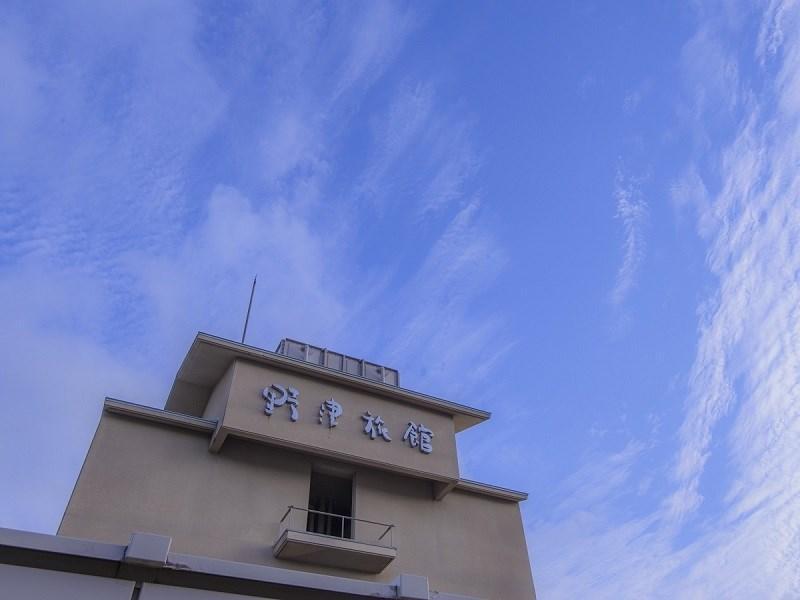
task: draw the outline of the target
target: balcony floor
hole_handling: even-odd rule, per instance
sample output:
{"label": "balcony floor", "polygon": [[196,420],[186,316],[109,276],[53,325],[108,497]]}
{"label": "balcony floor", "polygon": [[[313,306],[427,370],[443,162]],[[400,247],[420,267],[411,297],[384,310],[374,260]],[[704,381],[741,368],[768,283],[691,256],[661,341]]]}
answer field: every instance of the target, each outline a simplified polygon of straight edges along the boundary
{"label": "balcony floor", "polygon": [[304,531],[298,531],[286,529],[280,535],[273,548],[273,554],[278,558],[334,567],[368,573],[378,573],[384,570],[397,555],[396,549],[357,541],[352,539],[345,539]]}

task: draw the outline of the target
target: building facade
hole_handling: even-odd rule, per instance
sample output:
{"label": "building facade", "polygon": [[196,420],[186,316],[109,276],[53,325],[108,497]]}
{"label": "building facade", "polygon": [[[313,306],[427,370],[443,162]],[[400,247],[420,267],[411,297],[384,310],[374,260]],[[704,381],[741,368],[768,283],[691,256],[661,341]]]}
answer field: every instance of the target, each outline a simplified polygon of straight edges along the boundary
{"label": "building facade", "polygon": [[[100,422],[56,537],[0,531],[0,556],[40,552],[40,560],[5,560],[0,576],[27,590],[34,574],[45,569],[49,577],[94,577],[106,585],[121,585],[117,598],[232,600],[240,595],[273,598],[410,598],[529,600],[535,597],[519,504],[526,494],[460,478],[455,433],[489,419],[488,412],[401,388],[398,371],[288,339],[271,352],[199,333],[179,369],[163,410],[106,398]],[[91,564],[80,568],[62,568],[65,562]],[[103,563],[112,577],[96,565]]]}

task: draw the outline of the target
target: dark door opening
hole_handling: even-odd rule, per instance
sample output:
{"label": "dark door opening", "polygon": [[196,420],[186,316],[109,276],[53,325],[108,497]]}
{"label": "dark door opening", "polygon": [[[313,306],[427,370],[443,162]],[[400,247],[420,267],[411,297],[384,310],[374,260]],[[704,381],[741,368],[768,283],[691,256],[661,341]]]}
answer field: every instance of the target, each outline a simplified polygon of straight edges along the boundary
{"label": "dark door opening", "polygon": [[341,477],[312,471],[311,477],[308,507],[310,511],[320,511],[318,512],[308,512],[307,531],[317,533],[339,537],[352,538],[352,520],[344,517],[352,517],[352,478]]}

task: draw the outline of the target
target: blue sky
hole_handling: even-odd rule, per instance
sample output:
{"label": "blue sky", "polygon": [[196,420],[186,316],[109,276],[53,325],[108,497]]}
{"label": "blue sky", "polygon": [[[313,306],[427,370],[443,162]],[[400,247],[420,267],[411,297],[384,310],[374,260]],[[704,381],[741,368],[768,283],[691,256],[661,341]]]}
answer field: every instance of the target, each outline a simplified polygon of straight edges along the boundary
{"label": "blue sky", "polygon": [[2,3],[0,22],[0,395],[7,426],[0,445],[0,526],[54,532],[92,436],[105,395],[161,407],[183,353],[198,330],[238,339],[253,273],[260,275],[247,342],[270,349],[285,335],[399,367],[402,385],[493,411],[492,421],[459,435],[460,461],[464,476],[531,492],[523,512],[537,590],[542,598],[800,598],[800,46],[800,6],[797,2],[577,3],[189,3],[167,2]]}

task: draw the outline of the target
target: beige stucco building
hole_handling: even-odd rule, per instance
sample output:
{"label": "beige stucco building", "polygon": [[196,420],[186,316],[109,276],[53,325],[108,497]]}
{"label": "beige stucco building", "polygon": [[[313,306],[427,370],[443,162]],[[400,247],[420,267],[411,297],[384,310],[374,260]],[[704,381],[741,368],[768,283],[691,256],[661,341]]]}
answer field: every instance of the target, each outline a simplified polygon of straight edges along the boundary
{"label": "beige stucco building", "polygon": [[[399,374],[392,369],[291,340],[283,340],[274,353],[200,333],[196,337],[179,370],[163,410],[107,398],[95,435],[56,537],[25,538],[23,532],[5,532],[19,547],[57,545],[50,555],[72,556],[72,564],[98,562],[119,555],[116,568],[107,567],[121,591],[119,598],[149,600],[168,598],[232,600],[240,594],[272,598],[411,598],[529,600],[535,597],[519,505],[527,494],[460,478],[455,434],[490,418],[487,412],[399,387]],[[44,568],[71,571],[57,576],[109,578],[94,567],[67,570],[44,560],[33,564],[18,560],[14,576],[0,564],[0,575],[28,590],[25,575]],[[92,557],[99,547],[106,557]]]}

